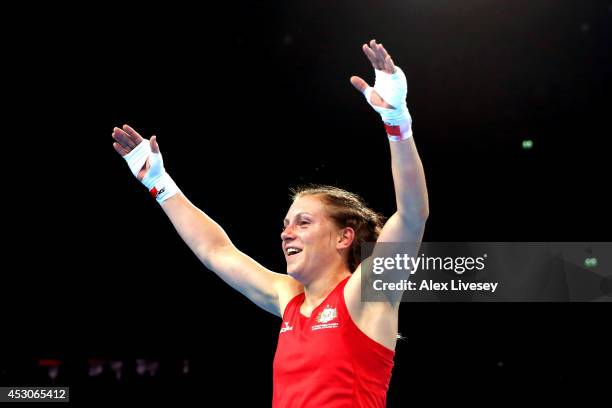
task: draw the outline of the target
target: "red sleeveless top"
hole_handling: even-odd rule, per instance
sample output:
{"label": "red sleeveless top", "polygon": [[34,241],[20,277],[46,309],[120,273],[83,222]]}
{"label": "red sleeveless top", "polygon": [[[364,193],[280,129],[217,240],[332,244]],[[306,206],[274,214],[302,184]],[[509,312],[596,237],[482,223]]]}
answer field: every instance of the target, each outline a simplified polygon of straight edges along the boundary
{"label": "red sleeveless top", "polygon": [[349,315],[344,298],[344,288],[350,276],[339,283],[320,305],[312,311],[311,317],[307,318],[299,312],[305,297],[303,293],[297,295],[288,303],[284,312],[273,367],[273,408],[325,407],[326,408],[385,407],[387,392],[392,372],[394,352],[370,338],[358,328]]}

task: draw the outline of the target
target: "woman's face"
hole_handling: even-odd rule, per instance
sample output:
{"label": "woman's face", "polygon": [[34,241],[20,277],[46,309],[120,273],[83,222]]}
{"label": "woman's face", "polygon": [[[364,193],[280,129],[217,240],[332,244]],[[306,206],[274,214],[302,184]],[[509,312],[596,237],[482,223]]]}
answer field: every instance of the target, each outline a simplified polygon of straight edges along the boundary
{"label": "woman's face", "polygon": [[305,284],[320,270],[327,266],[331,265],[341,256],[337,248],[339,230],[328,216],[325,205],[318,196],[308,195],[297,198],[291,206],[284,221],[284,226],[281,236],[283,250],[287,264],[287,274]]}

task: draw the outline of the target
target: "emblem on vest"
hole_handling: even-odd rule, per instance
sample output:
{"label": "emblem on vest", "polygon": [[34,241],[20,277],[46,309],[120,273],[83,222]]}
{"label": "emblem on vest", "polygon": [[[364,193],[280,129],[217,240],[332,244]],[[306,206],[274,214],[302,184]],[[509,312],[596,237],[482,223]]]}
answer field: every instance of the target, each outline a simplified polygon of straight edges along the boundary
{"label": "emblem on vest", "polygon": [[293,330],[293,327],[289,325],[289,322],[284,322],[284,327],[281,327],[280,332],[280,333],[284,333],[284,332]]}
{"label": "emblem on vest", "polygon": [[314,325],[310,328],[314,331],[315,330],[335,328],[340,324],[338,322],[328,323],[337,318],[337,309],[332,307],[328,305],[317,315],[316,319],[317,325]]}

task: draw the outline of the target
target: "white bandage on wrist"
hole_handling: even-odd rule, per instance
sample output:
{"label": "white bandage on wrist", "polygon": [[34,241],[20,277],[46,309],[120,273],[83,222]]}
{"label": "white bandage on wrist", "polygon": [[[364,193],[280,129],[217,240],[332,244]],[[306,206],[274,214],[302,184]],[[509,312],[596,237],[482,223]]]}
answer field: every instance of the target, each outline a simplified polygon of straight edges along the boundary
{"label": "white bandage on wrist", "polygon": [[[379,70],[375,70],[376,79],[374,87],[367,87],[364,91],[364,95],[368,103],[380,114],[385,126],[388,136],[391,141],[397,141],[404,140],[412,136],[412,120],[406,104],[407,86],[406,78],[401,68],[395,66],[396,70],[394,74],[389,74]],[[395,108],[393,109],[385,108],[373,105],[371,101],[371,95],[374,90],[386,102]]]}
{"label": "white bandage on wrist", "polygon": [[141,182],[146,186],[150,193],[160,204],[169,198],[180,192],[179,188],[165,170],[161,153],[152,153],[149,141],[145,139],[135,148],[129,153],[123,157],[126,161],[131,171],[136,177],[145,164],[148,158],[150,166]]}

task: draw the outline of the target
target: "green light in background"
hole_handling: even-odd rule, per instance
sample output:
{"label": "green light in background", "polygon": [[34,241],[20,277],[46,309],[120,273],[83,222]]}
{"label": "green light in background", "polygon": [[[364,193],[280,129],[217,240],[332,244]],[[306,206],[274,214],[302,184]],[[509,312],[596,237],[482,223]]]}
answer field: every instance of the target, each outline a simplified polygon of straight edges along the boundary
{"label": "green light in background", "polygon": [[532,149],[533,145],[533,141],[531,140],[523,140],[522,144],[522,148],[525,150],[529,150]]}
{"label": "green light in background", "polygon": [[598,263],[596,258],[586,258],[584,261],[584,263],[585,267],[589,268],[593,268],[597,266],[597,262]]}

